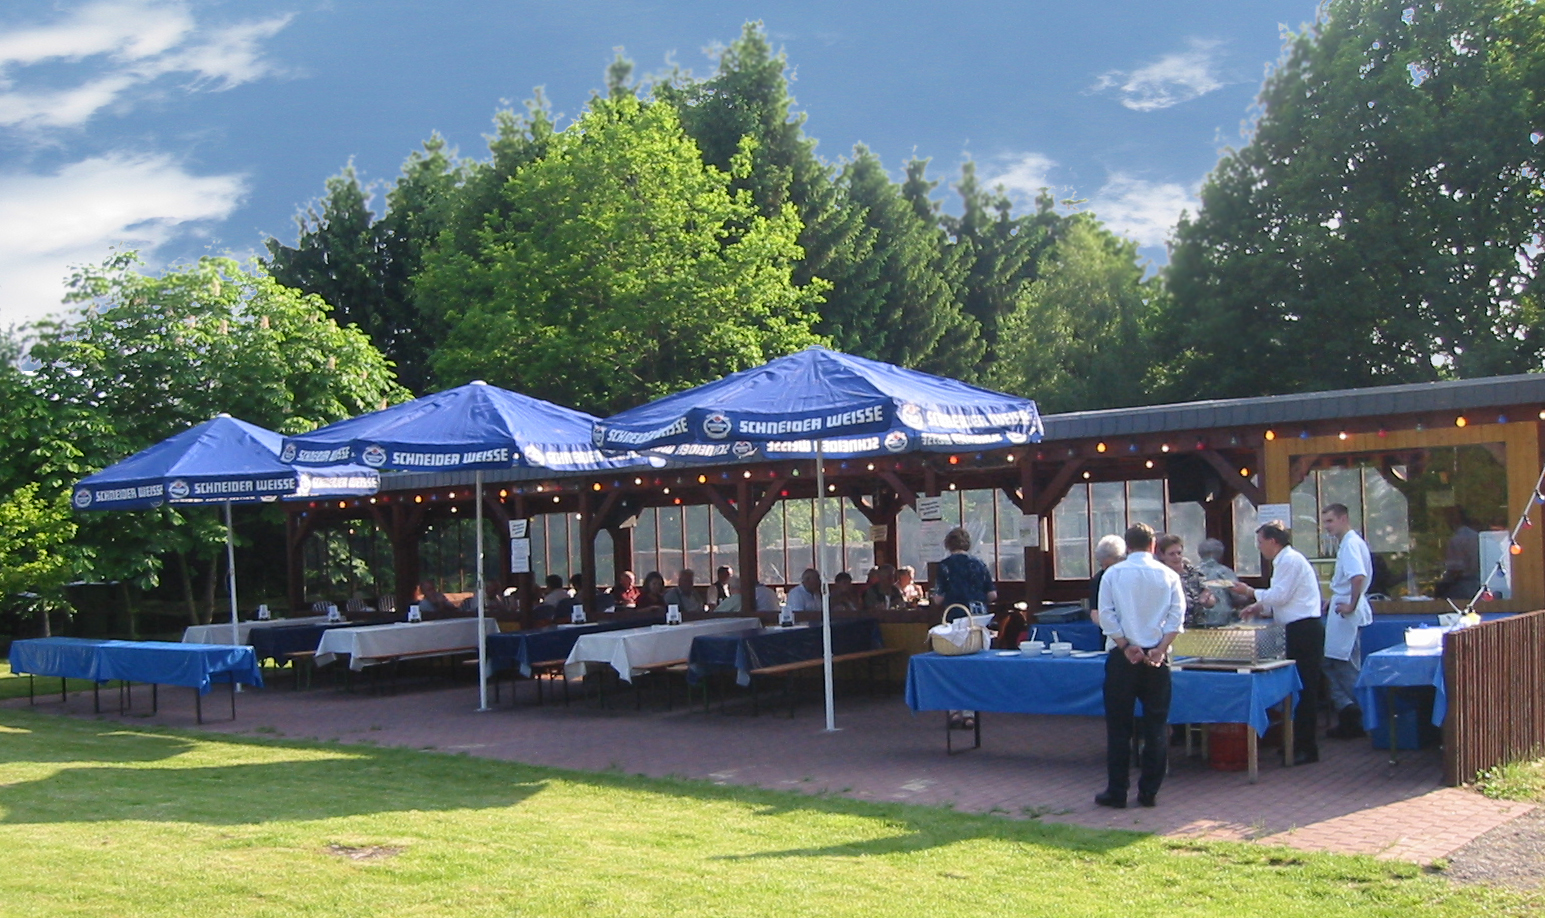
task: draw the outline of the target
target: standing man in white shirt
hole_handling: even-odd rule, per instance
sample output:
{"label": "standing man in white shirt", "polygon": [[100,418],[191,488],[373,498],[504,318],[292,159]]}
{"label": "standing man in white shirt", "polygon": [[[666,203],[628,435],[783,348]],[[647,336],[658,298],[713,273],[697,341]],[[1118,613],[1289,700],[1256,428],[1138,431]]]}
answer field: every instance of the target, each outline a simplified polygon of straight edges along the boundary
{"label": "standing man in white shirt", "polygon": [[1318,762],[1316,730],[1325,636],[1318,580],[1308,560],[1292,546],[1289,531],[1281,521],[1271,521],[1257,528],[1257,543],[1262,557],[1272,562],[1272,586],[1257,591],[1245,584],[1235,584],[1230,591],[1253,600],[1251,604],[1241,611],[1242,618],[1273,618],[1285,626],[1286,656],[1295,661],[1303,686],[1294,715],[1294,765]]}
{"label": "standing man in white shirt", "polygon": [[1371,553],[1364,539],[1352,528],[1348,508],[1340,503],[1328,505],[1321,513],[1321,523],[1324,530],[1337,540],[1336,562],[1330,584],[1331,595],[1326,612],[1324,659],[1324,669],[1333,710],[1337,711],[1338,723],[1327,731],[1327,737],[1342,739],[1358,738],[1366,735],[1362,725],[1362,713],[1356,702],[1354,688],[1360,669],[1360,629],[1372,622],[1372,612],[1366,596],[1373,572]]}
{"label": "standing man in white shirt", "polygon": [[1107,788],[1094,799],[1099,806],[1126,808],[1135,702],[1143,702],[1141,770],[1138,785],[1138,804],[1153,807],[1167,767],[1171,675],[1166,654],[1182,626],[1185,600],[1178,574],[1152,557],[1154,531],[1141,522],[1126,530],[1127,559],[1107,568],[1100,582],[1098,607],[1100,627],[1114,645],[1107,654],[1103,695],[1107,730]]}

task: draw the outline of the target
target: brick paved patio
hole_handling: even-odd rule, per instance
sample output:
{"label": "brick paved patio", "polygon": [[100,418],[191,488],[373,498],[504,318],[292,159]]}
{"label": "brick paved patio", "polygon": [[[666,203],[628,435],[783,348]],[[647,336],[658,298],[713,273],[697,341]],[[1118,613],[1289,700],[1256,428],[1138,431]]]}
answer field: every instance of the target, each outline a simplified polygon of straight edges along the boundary
{"label": "brick paved patio", "polygon": [[[529,682],[511,707],[507,684],[501,707],[477,714],[475,686],[439,684],[406,684],[398,694],[348,693],[329,688],[293,693],[286,684],[240,696],[238,721],[207,721],[204,730],[435,749],[542,765],[690,778],[933,805],[1172,835],[1232,839],[1257,839],[1304,848],[1369,854],[1427,863],[1533,808],[1442,787],[1437,751],[1406,752],[1396,767],[1364,741],[1323,741],[1321,763],[1295,768],[1281,767],[1275,750],[1263,750],[1259,784],[1249,785],[1244,772],[1220,772],[1176,754],[1156,809],[1107,810],[1092,805],[1103,782],[1103,722],[1093,718],[987,715],[982,750],[946,756],[942,714],[911,715],[897,695],[840,697],[837,733],[825,734],[819,701],[804,704],[792,720],[779,710],[752,717],[747,706],[687,711],[666,711],[657,697],[635,712],[631,694],[614,695],[605,710],[589,699],[538,708]],[[129,722],[193,728],[193,701],[188,690],[162,690],[160,713],[153,718],[130,714]],[[40,705],[38,710],[92,716],[89,693]],[[217,719],[226,710],[223,692],[206,698],[206,714]],[[136,704],[148,707],[148,689],[140,688]]]}

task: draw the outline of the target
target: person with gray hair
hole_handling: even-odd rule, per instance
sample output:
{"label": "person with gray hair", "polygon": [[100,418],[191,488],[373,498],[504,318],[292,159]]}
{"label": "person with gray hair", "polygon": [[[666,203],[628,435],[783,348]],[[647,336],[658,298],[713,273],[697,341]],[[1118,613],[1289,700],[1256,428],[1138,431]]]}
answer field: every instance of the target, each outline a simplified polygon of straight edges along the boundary
{"label": "person with gray hair", "polygon": [[1201,561],[1196,567],[1216,599],[1216,603],[1206,611],[1204,620],[1198,624],[1207,627],[1226,625],[1238,620],[1237,609],[1239,605],[1226,586],[1211,586],[1216,583],[1233,583],[1239,579],[1234,570],[1222,563],[1221,559],[1226,551],[1225,543],[1215,538],[1207,538],[1202,541],[1197,549]]}
{"label": "person with gray hair", "polygon": [[1100,585],[1106,570],[1113,565],[1125,559],[1127,552],[1127,544],[1121,535],[1109,534],[1100,538],[1094,549],[1094,559],[1099,568],[1090,582],[1090,616],[1095,625],[1099,624],[1098,606]]}

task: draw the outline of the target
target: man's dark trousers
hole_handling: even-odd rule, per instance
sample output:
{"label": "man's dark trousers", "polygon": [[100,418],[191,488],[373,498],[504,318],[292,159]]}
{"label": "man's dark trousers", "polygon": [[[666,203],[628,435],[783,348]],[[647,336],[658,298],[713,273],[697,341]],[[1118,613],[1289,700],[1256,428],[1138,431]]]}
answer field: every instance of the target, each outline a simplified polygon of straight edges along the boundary
{"label": "man's dark trousers", "polygon": [[1151,798],[1157,795],[1167,767],[1168,737],[1168,717],[1171,699],[1171,672],[1168,664],[1156,667],[1144,662],[1134,664],[1128,661],[1120,649],[1112,648],[1107,657],[1103,692],[1107,730],[1107,792],[1124,801],[1128,790],[1135,701],[1143,702],[1144,715],[1140,720],[1140,736],[1143,742],[1138,790],[1140,795]]}
{"label": "man's dark trousers", "polygon": [[1303,687],[1294,716],[1294,746],[1296,752],[1318,755],[1316,732],[1322,679],[1322,667],[1324,644],[1324,623],[1320,617],[1295,620],[1285,626],[1285,650],[1287,658],[1295,660]]}

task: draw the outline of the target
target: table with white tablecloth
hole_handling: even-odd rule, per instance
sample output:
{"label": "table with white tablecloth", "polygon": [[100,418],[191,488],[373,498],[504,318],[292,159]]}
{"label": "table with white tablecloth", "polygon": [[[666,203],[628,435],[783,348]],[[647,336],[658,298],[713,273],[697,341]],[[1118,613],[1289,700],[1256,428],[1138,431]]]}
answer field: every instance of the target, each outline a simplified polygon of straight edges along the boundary
{"label": "table with white tablecloth", "polygon": [[231,644],[244,645],[249,643],[249,635],[252,629],[322,623],[328,621],[325,615],[296,618],[240,621],[237,625],[236,641],[231,641],[231,626],[229,622],[190,626],[185,631],[182,639],[183,643],[215,644]]}
{"label": "table with white tablecloth", "polygon": [[[476,649],[478,642],[478,619],[469,617],[412,623],[400,623],[328,630],[321,636],[314,661],[319,667],[331,663],[337,655],[349,655],[351,670],[361,671],[372,658],[401,657],[445,651]],[[486,617],[483,621],[485,633],[492,633],[498,630],[498,621]]]}
{"label": "table with white tablecloth", "polygon": [[763,625],[759,618],[739,617],[688,622],[678,625],[658,625],[642,628],[581,635],[567,658],[565,666],[565,678],[576,679],[582,677],[588,664],[602,664],[611,666],[623,681],[631,681],[635,670],[688,658],[693,639],[702,635],[760,631]]}

